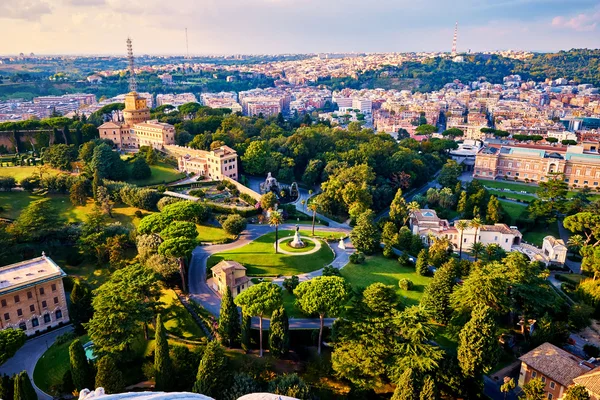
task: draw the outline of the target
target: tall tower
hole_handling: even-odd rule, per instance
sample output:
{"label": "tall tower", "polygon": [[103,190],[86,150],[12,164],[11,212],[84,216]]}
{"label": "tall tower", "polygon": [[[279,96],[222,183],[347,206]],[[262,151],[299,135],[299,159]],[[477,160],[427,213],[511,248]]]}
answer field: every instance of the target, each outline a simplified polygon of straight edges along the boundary
{"label": "tall tower", "polygon": [[189,53],[188,36],[187,26],[185,29],[186,45],[186,58],[188,59],[190,58]]}
{"label": "tall tower", "polygon": [[458,26],[458,22],[456,22],[455,27],[453,39],[452,49],[451,54],[452,57],[456,56],[457,50],[457,44]]}
{"label": "tall tower", "polygon": [[129,71],[130,75],[129,80],[129,88],[130,92],[136,92],[137,90],[137,85],[135,76],[133,51],[131,38],[127,38],[127,55],[129,66]]}

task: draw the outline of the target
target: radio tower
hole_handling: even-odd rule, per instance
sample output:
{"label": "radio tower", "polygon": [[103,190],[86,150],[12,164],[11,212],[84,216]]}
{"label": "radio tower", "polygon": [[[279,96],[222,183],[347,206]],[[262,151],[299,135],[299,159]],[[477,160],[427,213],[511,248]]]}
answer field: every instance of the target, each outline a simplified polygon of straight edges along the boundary
{"label": "radio tower", "polygon": [[134,67],[134,57],[133,53],[132,42],[130,38],[128,38],[127,41],[127,55],[129,66],[130,77],[129,78],[129,88],[130,92],[136,92],[137,90],[137,86]]}
{"label": "radio tower", "polygon": [[185,29],[186,45],[186,57],[187,59],[191,58],[189,56],[189,52],[188,37],[187,26]]}
{"label": "radio tower", "polygon": [[453,39],[452,49],[451,54],[452,57],[455,57],[457,52],[457,42],[458,26],[458,22],[456,22],[455,27]]}

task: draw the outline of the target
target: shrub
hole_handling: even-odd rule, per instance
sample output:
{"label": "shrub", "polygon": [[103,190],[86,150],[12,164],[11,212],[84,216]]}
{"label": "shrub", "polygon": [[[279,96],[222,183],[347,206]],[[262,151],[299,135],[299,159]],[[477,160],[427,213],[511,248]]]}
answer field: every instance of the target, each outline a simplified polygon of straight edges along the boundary
{"label": "shrub", "polygon": [[143,214],[141,210],[136,210],[134,214],[137,218],[142,218],[143,216]]}
{"label": "shrub", "polygon": [[407,291],[409,291],[413,289],[414,285],[414,283],[409,279],[404,278],[400,280],[398,284],[400,289]]}
{"label": "shrub", "polygon": [[246,220],[242,216],[235,214],[230,214],[225,220],[222,224],[223,229],[228,233],[232,235],[239,235],[246,227]]}
{"label": "shrub", "polygon": [[323,276],[341,276],[339,269],[330,265],[329,265],[325,267],[324,266],[322,273]]}
{"label": "shrub", "polygon": [[174,197],[166,196],[160,199],[157,204],[158,211],[162,211],[165,206],[181,201],[183,201],[183,199]]}
{"label": "shrub", "polygon": [[299,285],[299,280],[298,276],[294,275],[289,278],[285,278],[283,282],[283,286],[289,293],[293,293],[294,289]]}
{"label": "shrub", "polygon": [[359,252],[354,252],[356,253],[351,254],[349,258],[350,262],[353,264],[360,264],[364,263],[365,259],[365,255],[363,253]]}
{"label": "shrub", "polygon": [[204,190],[197,188],[198,189],[193,189],[189,191],[189,195],[201,198],[204,198],[206,194]]}
{"label": "shrub", "polygon": [[254,206],[257,202],[253,197],[246,193],[241,193],[239,196],[241,200],[252,206]]}
{"label": "shrub", "polygon": [[217,185],[216,188],[218,191],[222,191],[226,188],[225,184],[221,183]]}
{"label": "shrub", "polygon": [[414,265],[413,264],[410,260],[410,258],[406,253],[402,253],[398,258],[398,260],[399,264],[406,267],[410,267]]}
{"label": "shrub", "polygon": [[585,344],[583,347],[584,352],[589,356],[587,357],[592,357],[597,358],[599,355],[600,357],[600,348],[594,345],[590,344]]}
{"label": "shrub", "polygon": [[388,258],[392,258],[396,255],[395,254],[391,245],[385,245],[383,252],[384,257]]}

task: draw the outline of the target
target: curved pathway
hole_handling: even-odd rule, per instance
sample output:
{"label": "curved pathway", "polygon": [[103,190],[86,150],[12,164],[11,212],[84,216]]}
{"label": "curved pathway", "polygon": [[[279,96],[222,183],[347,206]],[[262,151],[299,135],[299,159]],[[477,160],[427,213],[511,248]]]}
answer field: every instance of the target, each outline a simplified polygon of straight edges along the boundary
{"label": "curved pathway", "polygon": [[[214,315],[218,317],[220,310],[220,298],[209,286],[206,281],[206,267],[208,258],[212,255],[217,253],[242,247],[263,235],[275,231],[268,225],[258,225],[252,224],[242,233],[237,241],[227,244],[198,246],[192,253],[188,276],[190,298],[197,302]],[[335,257],[331,265],[340,268],[347,264],[350,255],[355,251],[349,243],[349,238],[345,240],[346,250],[339,249],[337,243],[332,247]],[[318,326],[318,319],[291,319],[289,328],[302,329],[311,329]],[[349,227],[320,227],[318,231],[349,233]],[[322,269],[298,276],[302,280],[307,280],[313,277],[321,275]],[[278,229],[295,229],[295,224],[282,224]],[[273,283],[282,284],[284,278],[277,278]],[[310,227],[310,225],[301,225],[301,227]],[[331,324],[333,320],[327,322]]]}

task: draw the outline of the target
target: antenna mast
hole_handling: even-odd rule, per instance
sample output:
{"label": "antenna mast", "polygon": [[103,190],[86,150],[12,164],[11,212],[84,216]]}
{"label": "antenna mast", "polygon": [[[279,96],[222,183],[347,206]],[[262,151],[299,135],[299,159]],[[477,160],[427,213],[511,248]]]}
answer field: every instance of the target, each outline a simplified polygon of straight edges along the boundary
{"label": "antenna mast", "polygon": [[185,29],[186,45],[186,58],[189,59],[189,50],[188,39],[188,35],[187,26]]}
{"label": "antenna mast", "polygon": [[457,50],[457,42],[458,26],[458,22],[456,22],[455,27],[453,40],[452,49],[451,53],[452,57],[456,56]]}
{"label": "antenna mast", "polygon": [[133,53],[132,42],[130,38],[128,38],[127,41],[127,55],[129,67],[130,76],[129,79],[129,88],[130,92],[136,92],[137,90],[137,86],[134,67],[134,57]]}

